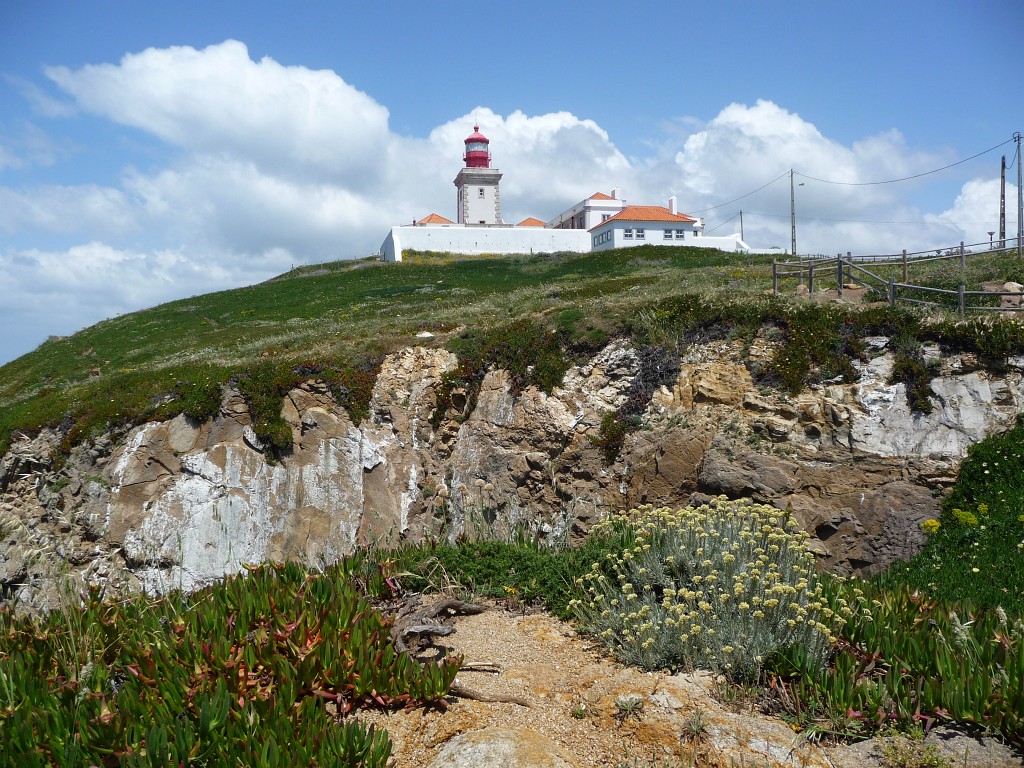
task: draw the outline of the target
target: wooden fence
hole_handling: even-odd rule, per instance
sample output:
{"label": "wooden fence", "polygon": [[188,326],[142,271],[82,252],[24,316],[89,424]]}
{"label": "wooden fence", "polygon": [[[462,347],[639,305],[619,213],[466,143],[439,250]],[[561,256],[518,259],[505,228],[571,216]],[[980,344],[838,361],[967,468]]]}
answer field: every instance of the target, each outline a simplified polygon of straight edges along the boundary
{"label": "wooden fence", "polygon": [[[958,312],[979,311],[1021,312],[1021,291],[969,290],[961,283],[956,290],[930,287],[909,282],[912,267],[932,262],[956,260],[960,269],[965,269],[970,258],[1004,251],[1016,247],[1014,238],[1003,241],[1004,247],[987,243],[968,245],[961,243],[950,248],[895,254],[853,256],[848,252],[846,256],[811,258],[785,262],[772,261],[772,291],[778,294],[780,281],[793,278],[807,287],[808,292],[835,290],[841,299],[844,289],[861,289],[893,306],[898,302],[913,304],[952,307],[954,300]],[[983,296],[989,302],[998,297],[1000,301],[999,307],[973,300]],[[885,267],[888,277],[876,273],[879,267]],[[895,270],[901,274],[901,281],[891,275]],[[981,245],[985,250],[974,250]]]}

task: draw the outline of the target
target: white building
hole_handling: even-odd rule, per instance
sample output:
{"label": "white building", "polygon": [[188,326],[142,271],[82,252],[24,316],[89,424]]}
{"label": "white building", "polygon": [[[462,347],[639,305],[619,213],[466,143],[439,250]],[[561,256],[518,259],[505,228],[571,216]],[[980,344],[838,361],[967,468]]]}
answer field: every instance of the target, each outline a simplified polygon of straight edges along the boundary
{"label": "white building", "polygon": [[614,188],[610,195],[598,192],[564,212],[549,222],[547,226],[558,229],[583,229],[588,230],[617,214],[625,207],[626,203],[618,197],[618,189]]}
{"label": "white building", "polygon": [[401,261],[403,250],[437,251],[459,254],[504,254],[570,252],[580,253],[645,244],[698,246],[733,251],[750,251],[749,247],[737,236],[703,237],[703,221],[678,212],[674,196],[669,201],[669,207],[627,205],[615,188],[610,194],[596,193],[546,223],[531,217],[515,225],[504,224],[501,216],[500,171],[490,167],[489,141],[474,124],[474,131],[465,141],[464,166],[454,180],[457,191],[457,217],[455,222],[433,213],[408,225],[392,227],[378,253],[384,261]]}

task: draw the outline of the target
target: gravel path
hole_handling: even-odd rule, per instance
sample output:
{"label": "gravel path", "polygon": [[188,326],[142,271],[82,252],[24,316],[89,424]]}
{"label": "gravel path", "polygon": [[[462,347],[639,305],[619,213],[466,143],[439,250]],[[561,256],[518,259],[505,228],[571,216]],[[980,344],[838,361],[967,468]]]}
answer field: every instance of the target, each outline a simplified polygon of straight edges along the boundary
{"label": "gravel path", "polygon": [[[743,715],[725,710],[707,693],[712,682],[708,675],[670,675],[644,672],[615,663],[575,634],[570,626],[544,614],[519,615],[495,606],[479,615],[456,618],[456,632],[437,642],[449,652],[464,654],[464,664],[487,662],[500,672],[462,671],[457,679],[461,686],[488,696],[516,697],[530,702],[531,706],[455,697],[445,712],[419,709],[399,713],[365,712],[358,718],[387,729],[392,739],[394,768],[421,768],[429,765],[445,742],[457,735],[486,728],[500,728],[542,736],[555,743],[559,756],[571,765],[642,768],[693,764],[707,766],[734,764],[828,766],[818,749],[804,746],[781,721],[751,714]],[[643,701],[643,710],[624,717],[616,702],[632,696]],[[699,709],[705,726],[696,739],[685,737]]]}

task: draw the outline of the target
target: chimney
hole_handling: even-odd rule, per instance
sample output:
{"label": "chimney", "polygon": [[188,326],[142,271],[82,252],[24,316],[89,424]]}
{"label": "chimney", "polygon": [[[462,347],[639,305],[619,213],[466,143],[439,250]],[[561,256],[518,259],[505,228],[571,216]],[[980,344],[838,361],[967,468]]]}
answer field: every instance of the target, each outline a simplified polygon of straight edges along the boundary
{"label": "chimney", "polygon": [[675,196],[671,196],[668,201],[668,208],[670,213],[676,216],[677,212],[677,199]]}
{"label": "chimney", "polygon": [[619,190],[618,187],[613,187],[610,193],[610,196],[614,199],[618,199],[618,194]]}

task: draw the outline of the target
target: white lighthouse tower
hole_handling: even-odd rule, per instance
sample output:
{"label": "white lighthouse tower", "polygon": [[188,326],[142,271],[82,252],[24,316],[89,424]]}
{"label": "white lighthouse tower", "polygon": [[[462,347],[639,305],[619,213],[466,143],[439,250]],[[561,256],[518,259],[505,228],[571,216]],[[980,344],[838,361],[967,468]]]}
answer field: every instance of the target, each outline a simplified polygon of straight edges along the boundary
{"label": "white lighthouse tower", "polygon": [[474,131],[465,141],[465,167],[460,170],[454,181],[457,191],[457,222],[469,226],[477,226],[498,225],[502,224],[499,184],[501,174],[498,169],[490,167],[489,140],[479,132],[479,126],[474,124]]}

